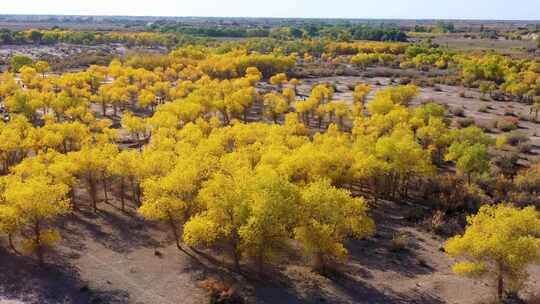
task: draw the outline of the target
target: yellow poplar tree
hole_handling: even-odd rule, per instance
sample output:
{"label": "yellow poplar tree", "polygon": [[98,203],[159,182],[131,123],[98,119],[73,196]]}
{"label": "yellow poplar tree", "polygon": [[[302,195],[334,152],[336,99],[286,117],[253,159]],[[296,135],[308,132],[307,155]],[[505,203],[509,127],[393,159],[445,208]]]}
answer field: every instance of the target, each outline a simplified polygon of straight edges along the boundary
{"label": "yellow poplar tree", "polygon": [[224,239],[230,249],[231,254],[235,266],[238,270],[241,256],[239,229],[246,224],[249,214],[249,207],[252,201],[251,190],[251,186],[254,181],[250,174],[245,173],[232,176],[228,176],[223,174],[218,174],[205,184],[198,196],[199,202],[205,206],[205,211],[191,218],[185,225],[183,237],[185,243],[191,246],[204,245],[210,245],[220,239]]}
{"label": "yellow poplar tree", "polygon": [[12,206],[21,218],[24,225],[23,230],[27,236],[23,243],[23,251],[26,253],[35,253],[40,264],[44,264],[44,257],[45,249],[53,247],[55,243],[60,240],[60,235],[58,231],[50,227],[50,222],[56,218],[70,212],[70,203],[66,196],[69,190],[65,184],[53,182],[51,178],[37,175],[24,180],[16,176],[10,176],[7,181],[3,196],[8,206]]}
{"label": "yellow poplar tree", "polygon": [[324,272],[330,259],[344,260],[347,255],[347,250],[343,243],[346,237],[351,236],[359,239],[373,234],[376,226],[368,214],[369,207],[363,198],[354,198],[349,191],[333,187],[328,179],[316,181],[308,185],[302,192],[299,226],[294,229],[295,237],[303,246],[307,253],[315,255],[315,269]]}
{"label": "yellow poplar tree", "polygon": [[457,263],[452,267],[455,273],[474,277],[489,276],[496,278],[497,294],[499,299],[503,298],[506,290],[517,292],[522,287],[528,278],[527,267],[532,264],[540,264],[540,214],[533,206],[521,209],[505,204],[493,206],[484,205],[478,213],[467,218],[467,226],[464,234],[452,238],[445,243],[445,250],[449,256],[465,260]]}
{"label": "yellow poplar tree", "polygon": [[160,178],[150,178],[143,181],[143,198],[139,213],[148,220],[163,221],[168,225],[172,232],[178,249],[183,250],[180,241],[180,230],[185,223],[195,214],[198,207],[195,201],[196,194],[200,188],[203,174],[202,169],[195,160],[189,160],[178,165],[172,172],[165,176]]}
{"label": "yellow poplar tree", "polygon": [[290,232],[296,220],[298,204],[300,196],[298,189],[285,178],[270,170],[263,170],[257,175],[253,199],[253,203],[249,207],[250,216],[246,224],[241,227],[238,232],[241,239],[241,246],[243,255],[254,259],[261,274],[265,263],[271,260],[285,246],[290,234]]}
{"label": "yellow poplar tree", "polygon": [[99,182],[102,182],[105,194],[107,193],[106,180],[106,175],[108,171],[108,166],[111,160],[118,151],[116,146],[111,144],[107,144],[97,147],[91,147],[85,146],[80,151],[68,153],[68,155],[75,168],[74,172],[77,177],[85,183],[89,194],[94,212],[98,211],[97,202],[98,204],[98,194],[97,194]]}
{"label": "yellow poplar tree", "polygon": [[118,178],[119,196],[121,203],[121,207],[122,211],[125,211],[126,188],[130,187],[132,194],[132,200],[138,204],[138,183],[137,179],[140,173],[140,168],[142,160],[140,153],[132,150],[124,150],[114,157],[109,165],[108,169],[113,177]]}

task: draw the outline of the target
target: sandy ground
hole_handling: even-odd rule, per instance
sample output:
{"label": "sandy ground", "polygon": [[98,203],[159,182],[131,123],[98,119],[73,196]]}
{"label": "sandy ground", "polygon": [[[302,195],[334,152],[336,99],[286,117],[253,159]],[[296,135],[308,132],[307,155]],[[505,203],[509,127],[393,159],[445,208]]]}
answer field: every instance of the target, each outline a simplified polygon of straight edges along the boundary
{"label": "sandy ground", "polygon": [[[25,303],[203,303],[207,297],[197,286],[196,276],[200,274],[191,259],[183,255],[165,238],[167,234],[154,225],[144,222],[135,216],[123,213],[109,205],[102,205],[103,210],[96,215],[86,211],[74,213],[61,222],[61,231],[64,239],[57,253],[51,257],[50,264],[40,270],[26,258],[0,253],[0,296],[20,300]],[[162,257],[155,256],[153,251],[159,247]]]}
{"label": "sandy ground", "polygon": [[[143,303],[158,304],[181,303],[204,303],[208,301],[206,294],[198,285],[199,280],[209,277],[216,277],[232,283],[245,297],[248,303],[439,303],[474,304],[491,297],[493,285],[490,281],[475,281],[454,275],[450,268],[452,262],[440,249],[444,240],[408,223],[402,215],[407,206],[381,201],[373,206],[373,216],[377,223],[377,234],[371,239],[347,242],[350,258],[342,268],[342,274],[324,277],[310,271],[307,259],[293,255],[275,263],[267,277],[261,279],[252,275],[239,276],[223,270],[222,258],[218,252],[213,253],[215,259],[207,258],[206,253],[194,254],[195,259],[177,250],[166,231],[160,226],[142,221],[133,212],[123,213],[111,204],[101,204],[101,211],[96,215],[88,211],[79,211],[63,220],[60,225],[64,240],[55,255],[49,255],[49,264],[43,269],[38,268],[30,258],[17,256],[0,249],[0,303],[35,304],[78,303]],[[406,251],[396,252],[391,251],[392,237],[398,233],[405,233],[410,241]],[[525,295],[531,294],[540,287],[540,268],[531,268],[531,276]],[[162,256],[155,256],[155,249],[160,252]]]}

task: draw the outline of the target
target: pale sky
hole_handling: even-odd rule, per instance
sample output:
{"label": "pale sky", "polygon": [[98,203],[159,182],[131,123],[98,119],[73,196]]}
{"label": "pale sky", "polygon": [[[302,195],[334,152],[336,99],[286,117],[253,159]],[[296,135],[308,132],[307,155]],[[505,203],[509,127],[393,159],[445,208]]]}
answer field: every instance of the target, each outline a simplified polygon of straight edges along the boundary
{"label": "pale sky", "polygon": [[231,17],[305,17],[328,18],[392,18],[415,19],[475,19],[540,20],[540,0],[330,0],[274,0],[270,1],[250,0],[0,0],[0,14],[22,14],[107,15],[154,16],[208,16]]}

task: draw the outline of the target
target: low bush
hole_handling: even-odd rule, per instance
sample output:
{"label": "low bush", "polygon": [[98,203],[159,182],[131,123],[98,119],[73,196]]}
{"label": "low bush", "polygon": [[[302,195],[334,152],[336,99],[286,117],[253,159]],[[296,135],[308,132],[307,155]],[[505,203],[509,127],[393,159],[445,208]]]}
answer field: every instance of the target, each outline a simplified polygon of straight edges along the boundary
{"label": "low bush", "polygon": [[437,210],[433,215],[430,220],[430,228],[434,233],[439,234],[442,232],[444,224],[445,224],[445,213],[440,210]]}
{"label": "low bush", "polygon": [[476,211],[482,203],[486,203],[491,201],[490,197],[485,194],[476,184],[467,185],[464,179],[459,177],[448,174],[443,174],[431,180],[423,186],[423,196],[427,201],[432,202],[434,208],[440,209],[447,214],[472,211]]}
{"label": "low bush", "polygon": [[208,292],[210,297],[210,304],[239,304],[244,302],[240,296],[236,293],[234,289],[225,283],[217,280],[213,278],[208,278],[200,283],[200,286]]}
{"label": "low bush", "polygon": [[454,115],[459,117],[463,117],[464,116],[464,112],[465,112],[463,107],[452,107],[450,110],[450,112]]}
{"label": "low bush", "polygon": [[515,113],[512,109],[505,109],[504,114],[506,116],[516,117],[517,115]]}
{"label": "low bush", "polygon": [[518,148],[517,146],[519,152],[522,153],[526,154],[530,153],[532,149],[532,145],[529,143],[522,143],[518,144]]}
{"label": "low bush", "polygon": [[482,113],[487,113],[489,112],[489,108],[486,106],[482,106],[478,111]]}
{"label": "low bush", "polygon": [[396,253],[408,251],[410,246],[410,240],[409,236],[405,233],[403,232],[399,232],[395,234],[394,235],[390,243],[390,248],[388,249],[392,252]]}
{"label": "low bush", "polygon": [[471,117],[465,117],[467,118],[462,118],[457,121],[459,126],[462,128],[465,128],[471,126],[475,124],[475,119]]}
{"label": "low bush", "polygon": [[488,102],[492,100],[488,97],[484,95],[482,95],[481,97],[480,95],[480,100],[483,101]]}
{"label": "low bush", "polygon": [[402,85],[406,85],[411,83],[411,79],[406,77],[403,77],[399,79],[399,84]]}
{"label": "low bush", "polygon": [[519,121],[514,117],[505,117],[497,120],[496,119],[495,126],[496,128],[504,132],[509,132],[517,129]]}
{"label": "low bush", "polygon": [[515,146],[528,142],[530,140],[528,136],[525,132],[514,130],[506,135],[507,139],[507,143],[510,145]]}

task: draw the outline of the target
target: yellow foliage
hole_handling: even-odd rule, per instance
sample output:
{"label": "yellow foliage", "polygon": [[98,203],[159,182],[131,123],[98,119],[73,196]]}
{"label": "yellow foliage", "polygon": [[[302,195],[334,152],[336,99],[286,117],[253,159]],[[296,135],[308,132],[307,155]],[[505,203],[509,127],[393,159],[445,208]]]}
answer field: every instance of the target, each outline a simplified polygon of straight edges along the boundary
{"label": "yellow foliage", "polygon": [[[499,279],[499,289],[506,288],[512,291],[518,291],[523,285],[528,276],[527,267],[531,264],[540,264],[540,214],[533,206],[521,209],[505,204],[500,204],[493,206],[484,205],[478,213],[467,218],[467,227],[464,234],[451,238],[445,245],[446,252],[450,257],[463,258],[466,262],[457,263],[453,269],[459,274],[476,276],[478,275],[491,274]],[[506,282],[508,287],[502,285]]]}

